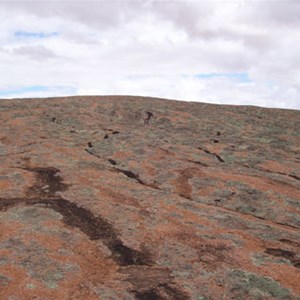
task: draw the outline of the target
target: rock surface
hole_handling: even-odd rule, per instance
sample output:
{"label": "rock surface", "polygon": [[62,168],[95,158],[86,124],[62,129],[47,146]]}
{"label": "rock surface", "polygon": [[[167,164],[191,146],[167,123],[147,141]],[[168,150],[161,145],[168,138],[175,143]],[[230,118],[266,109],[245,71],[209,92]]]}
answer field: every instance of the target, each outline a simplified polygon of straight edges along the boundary
{"label": "rock surface", "polygon": [[300,299],[300,111],[190,103],[139,97],[81,97],[16,100],[0,100],[0,299],[18,300],[37,299],[179,299],[213,300],[230,299]]}

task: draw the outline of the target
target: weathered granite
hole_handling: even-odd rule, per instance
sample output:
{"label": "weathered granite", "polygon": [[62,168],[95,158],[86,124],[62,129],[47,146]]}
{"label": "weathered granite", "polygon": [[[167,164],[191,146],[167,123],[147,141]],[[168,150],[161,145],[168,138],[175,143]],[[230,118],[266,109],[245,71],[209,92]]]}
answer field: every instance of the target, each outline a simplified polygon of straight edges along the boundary
{"label": "weathered granite", "polygon": [[150,98],[109,96],[105,97],[75,97],[46,99],[0,100],[0,299],[18,300],[41,299],[179,299],[211,300],[230,299],[300,299],[300,111],[181,102]]}

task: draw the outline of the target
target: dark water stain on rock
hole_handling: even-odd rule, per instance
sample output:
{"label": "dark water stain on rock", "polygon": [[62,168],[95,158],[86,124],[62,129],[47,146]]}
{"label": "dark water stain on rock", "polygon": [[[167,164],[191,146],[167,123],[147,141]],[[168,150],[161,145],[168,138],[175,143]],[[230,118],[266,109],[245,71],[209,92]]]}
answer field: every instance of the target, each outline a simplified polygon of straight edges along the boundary
{"label": "dark water stain on rock", "polygon": [[66,191],[68,189],[68,185],[62,182],[62,177],[58,174],[60,171],[59,169],[52,167],[37,167],[33,168],[25,168],[25,170],[36,173],[36,182],[33,186],[28,189],[27,194],[28,197],[40,197],[45,198],[54,196],[56,192],[62,191]]}
{"label": "dark water stain on rock", "polygon": [[278,248],[267,248],[265,252],[266,253],[273,256],[278,257],[282,257],[289,260],[296,268],[300,268],[300,256],[298,259],[296,253],[291,251]]}
{"label": "dark water stain on rock", "polygon": [[135,292],[136,299],[139,300],[186,300],[190,299],[186,293],[169,284],[160,284],[156,287],[148,290]]}
{"label": "dark water stain on rock", "polygon": [[[135,265],[148,265],[153,264],[149,253],[144,253],[126,246],[119,238],[117,232],[109,222],[100,216],[95,216],[91,211],[63,198],[63,197],[54,195],[58,191],[64,191],[69,187],[62,182],[62,178],[58,175],[59,169],[50,167],[46,168],[42,168],[41,167],[26,169],[36,173],[36,183],[28,189],[27,198],[0,199],[0,210],[5,211],[10,207],[18,205],[32,205],[42,204],[46,205],[46,208],[54,210],[63,216],[63,221],[66,225],[79,229],[88,236],[90,240],[102,240],[105,245],[109,248],[112,253],[112,257],[120,266]],[[44,189],[45,185],[48,189]]]}
{"label": "dark water stain on rock", "polygon": [[178,288],[175,283],[173,283],[174,278],[168,268],[153,266],[148,267],[146,266],[130,266],[121,270],[121,272],[127,275],[127,281],[131,283],[133,287],[133,292],[137,300],[150,299],[172,299],[176,300],[183,299],[181,300],[189,299],[189,296]]}
{"label": "dark water stain on rock", "polygon": [[0,199],[0,207],[1,211],[5,211],[10,207],[23,204],[32,206],[39,204],[45,204],[47,209],[51,209],[61,214],[63,217],[62,221],[67,225],[79,229],[88,236],[90,240],[102,240],[105,245],[109,248],[112,253],[112,257],[120,266],[135,265],[148,265],[153,264],[149,253],[143,252],[129,248],[119,239],[118,234],[112,225],[106,220],[100,216],[94,216],[90,210],[78,206],[74,203],[60,197],[43,199],[39,198],[28,198],[6,199]]}

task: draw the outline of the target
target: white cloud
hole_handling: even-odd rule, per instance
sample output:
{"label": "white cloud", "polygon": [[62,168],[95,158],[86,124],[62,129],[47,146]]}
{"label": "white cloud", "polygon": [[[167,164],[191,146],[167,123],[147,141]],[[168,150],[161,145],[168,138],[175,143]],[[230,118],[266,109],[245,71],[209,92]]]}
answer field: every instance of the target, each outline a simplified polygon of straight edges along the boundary
{"label": "white cloud", "polygon": [[34,60],[45,60],[50,59],[56,57],[55,53],[51,50],[41,45],[37,45],[33,46],[23,46],[15,48],[12,51],[14,55],[22,55],[27,56]]}
{"label": "white cloud", "polygon": [[[68,0],[61,2],[49,1],[14,1],[0,2],[0,59],[1,77],[0,90],[18,86],[49,86],[48,91],[39,92],[45,95],[58,95],[63,91],[54,87],[61,86],[73,87],[65,93],[72,92],[79,94],[123,94],[156,96],[186,100],[221,103],[248,104],[275,107],[295,108],[300,109],[300,34],[298,29],[300,21],[300,4],[296,2],[270,1],[133,1],[74,1]],[[240,82],[229,76],[221,76],[208,79],[196,78],[195,74],[218,73],[222,74],[239,73],[248,74],[252,82]],[[25,37],[17,36],[16,32],[32,33]],[[27,92],[18,96],[29,96]]]}

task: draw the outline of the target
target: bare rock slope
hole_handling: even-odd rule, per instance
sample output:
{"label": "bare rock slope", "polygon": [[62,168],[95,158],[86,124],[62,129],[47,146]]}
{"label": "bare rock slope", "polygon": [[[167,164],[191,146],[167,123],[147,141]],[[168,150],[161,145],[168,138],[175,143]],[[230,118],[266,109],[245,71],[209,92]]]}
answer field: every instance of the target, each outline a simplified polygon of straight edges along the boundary
{"label": "bare rock slope", "polygon": [[147,97],[79,97],[44,99],[0,100],[0,299],[20,300],[39,299],[150,299],[207,300],[236,299],[300,299],[300,111],[190,103],[148,98]]}

